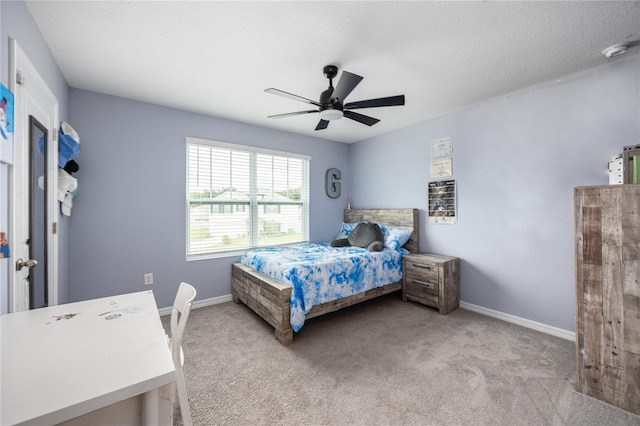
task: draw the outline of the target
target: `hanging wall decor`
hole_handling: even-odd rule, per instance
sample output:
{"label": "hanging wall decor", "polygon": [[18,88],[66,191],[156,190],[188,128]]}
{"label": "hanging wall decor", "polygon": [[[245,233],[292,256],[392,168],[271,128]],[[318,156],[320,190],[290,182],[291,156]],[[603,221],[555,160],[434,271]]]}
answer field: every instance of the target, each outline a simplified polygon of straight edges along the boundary
{"label": "hanging wall decor", "polygon": [[8,88],[1,84],[0,85],[0,161],[5,163],[12,164],[13,162],[13,146],[14,124],[14,95]]}
{"label": "hanging wall decor", "polygon": [[428,224],[456,224],[457,220],[456,197],[456,180],[429,181],[428,188]]}
{"label": "hanging wall decor", "polygon": [[336,168],[331,168],[326,171],[325,178],[325,190],[328,197],[333,198],[338,198],[341,194],[341,183],[340,185],[341,174],[340,170]]}
{"label": "hanging wall decor", "polygon": [[9,242],[6,236],[6,232],[0,232],[0,259],[5,258],[9,258],[10,256],[10,251]]}
{"label": "hanging wall decor", "polygon": [[431,141],[431,157],[433,158],[452,155],[453,151],[452,141],[452,137],[442,137],[444,138],[435,139]]}

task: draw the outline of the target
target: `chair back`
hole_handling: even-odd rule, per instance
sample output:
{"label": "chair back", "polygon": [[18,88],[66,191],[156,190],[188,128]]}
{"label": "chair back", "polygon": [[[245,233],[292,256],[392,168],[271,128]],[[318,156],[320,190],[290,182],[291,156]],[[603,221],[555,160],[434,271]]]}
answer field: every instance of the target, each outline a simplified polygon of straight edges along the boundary
{"label": "chair back", "polygon": [[174,363],[177,365],[181,364],[181,344],[188,317],[194,300],[196,296],[196,292],[195,288],[185,282],[181,282],[178,289],[171,312],[170,327],[171,334],[170,339],[170,346]]}

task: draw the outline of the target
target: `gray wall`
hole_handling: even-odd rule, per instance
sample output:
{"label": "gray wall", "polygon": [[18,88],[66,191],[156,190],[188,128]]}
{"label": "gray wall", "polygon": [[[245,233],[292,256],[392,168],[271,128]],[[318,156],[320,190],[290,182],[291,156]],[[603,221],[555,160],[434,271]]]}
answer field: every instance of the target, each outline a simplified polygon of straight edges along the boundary
{"label": "gray wall", "polygon": [[[153,288],[159,308],[171,306],[179,281],[187,281],[196,287],[199,300],[230,294],[231,263],[238,260],[238,256],[186,262],[185,257],[186,136],[195,137],[311,155],[310,184],[310,241],[326,241],[334,238],[338,231],[349,188],[348,174],[343,174],[341,198],[335,199],[327,197],[324,190],[324,174],[328,168],[335,167],[346,172],[348,167],[349,146],[192,113],[80,90],[71,89],[71,115],[75,128],[81,136],[82,160],[77,176],[79,183],[79,194],[74,200],[71,221],[71,296],[74,301]],[[143,273],[153,272],[155,283],[150,287],[143,286]]]}
{"label": "gray wall", "polygon": [[[412,207],[420,209],[421,250],[461,257],[461,299],[465,302],[575,332],[573,193],[574,186],[608,184],[607,162],[625,146],[640,143],[639,118],[640,114],[639,59],[635,56],[540,86],[499,98],[401,130],[357,143],[351,146],[351,191],[354,207]],[[448,136],[453,138],[453,174],[458,186],[458,225],[427,225],[426,212],[431,140]]]}
{"label": "gray wall", "polygon": [[[9,50],[8,45],[10,37],[16,39],[20,47],[29,58],[58,100],[59,104],[59,119],[69,121],[69,88],[58,66],[28,10],[23,1],[0,1],[0,70],[2,83],[9,88]],[[59,276],[59,284],[60,302],[63,303],[69,300],[69,220],[61,215],[59,230],[59,257],[60,261]],[[9,202],[9,187],[8,183],[9,175],[9,167],[0,164],[0,230],[8,230]],[[0,313],[6,313],[8,309],[8,294],[9,268],[16,259],[0,260]],[[12,235],[8,235],[11,245],[15,244]]]}

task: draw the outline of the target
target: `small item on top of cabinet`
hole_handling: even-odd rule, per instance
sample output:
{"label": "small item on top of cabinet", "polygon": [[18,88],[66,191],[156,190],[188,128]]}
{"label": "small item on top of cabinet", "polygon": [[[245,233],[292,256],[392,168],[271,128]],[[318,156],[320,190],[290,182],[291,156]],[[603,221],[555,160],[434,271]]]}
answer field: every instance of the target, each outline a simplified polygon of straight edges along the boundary
{"label": "small item on top of cabinet", "polygon": [[628,184],[640,184],[640,144],[633,146],[625,146],[623,149],[623,183]]}
{"label": "small item on top of cabinet", "polygon": [[615,158],[608,162],[609,185],[623,184],[623,159],[620,155],[620,157]]}

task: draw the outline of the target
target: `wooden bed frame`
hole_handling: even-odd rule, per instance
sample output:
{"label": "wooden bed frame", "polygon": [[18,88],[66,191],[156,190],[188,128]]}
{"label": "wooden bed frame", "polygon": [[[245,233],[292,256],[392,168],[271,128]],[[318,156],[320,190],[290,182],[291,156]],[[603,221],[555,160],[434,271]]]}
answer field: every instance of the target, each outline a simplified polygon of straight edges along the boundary
{"label": "wooden bed frame", "polygon": [[[293,331],[290,324],[290,299],[292,288],[248,266],[235,262],[232,266],[232,296],[235,303],[242,302],[250,308],[275,328],[275,337],[282,345],[287,345],[293,342]],[[409,241],[403,246],[412,253],[419,252],[418,209],[346,209],[344,213],[344,222],[354,222],[369,221],[375,223],[412,228],[414,231]],[[402,286],[402,282],[398,282],[377,288],[341,299],[314,306],[306,317],[308,319],[341,309],[388,293],[400,290]]]}

